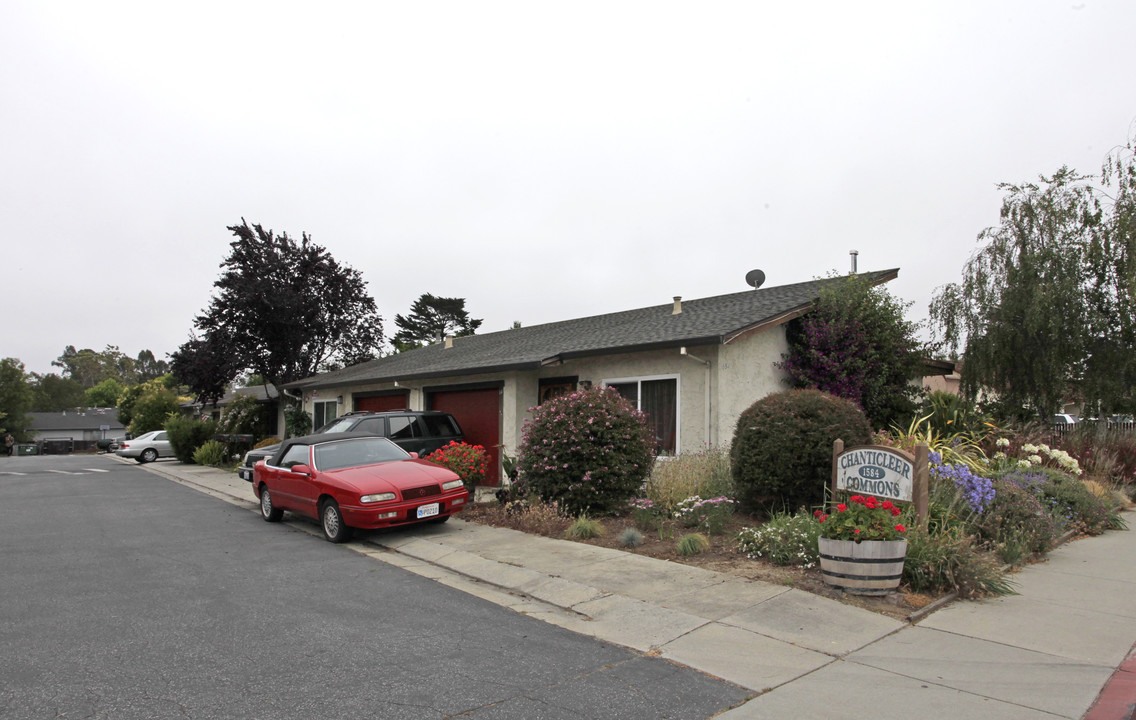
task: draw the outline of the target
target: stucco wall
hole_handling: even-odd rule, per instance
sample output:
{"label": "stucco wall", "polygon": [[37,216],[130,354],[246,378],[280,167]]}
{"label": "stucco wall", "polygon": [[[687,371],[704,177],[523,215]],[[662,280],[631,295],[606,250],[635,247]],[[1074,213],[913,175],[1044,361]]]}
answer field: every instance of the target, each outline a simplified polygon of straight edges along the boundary
{"label": "stucco wall", "polygon": [[787,388],[783,381],[784,373],[775,367],[775,363],[780,362],[783,354],[789,352],[783,325],[750,336],[744,337],[722,347],[719,354],[720,359],[719,374],[721,382],[715,395],[718,403],[716,432],[719,444],[726,445],[731,444],[737,420],[741,413],[760,398]]}
{"label": "stucco wall", "polygon": [[[502,383],[501,438],[506,453],[515,454],[523,433],[524,424],[539,401],[539,380],[575,376],[579,382],[599,386],[606,382],[630,378],[659,377],[676,377],[678,381],[679,405],[678,448],[680,452],[696,451],[708,445],[729,444],[738,415],[761,396],[784,389],[781,379],[783,374],[773,366],[787,349],[783,327],[776,327],[722,346],[690,346],[686,356],[677,348],[570,360],[537,371],[486,374],[401,382],[397,389],[408,389],[410,409],[424,409],[424,388],[438,388],[488,382]],[[352,394],[396,389],[392,382],[319,389],[305,394],[304,408],[311,414],[315,400],[324,401],[343,396],[339,415],[353,409]]]}

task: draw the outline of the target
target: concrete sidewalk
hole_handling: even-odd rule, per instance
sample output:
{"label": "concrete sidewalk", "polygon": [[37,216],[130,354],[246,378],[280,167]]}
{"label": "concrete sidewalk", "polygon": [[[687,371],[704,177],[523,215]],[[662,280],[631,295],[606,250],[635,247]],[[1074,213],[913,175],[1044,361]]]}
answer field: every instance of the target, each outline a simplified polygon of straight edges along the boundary
{"label": "concrete sidewalk", "polygon": [[[924,718],[1082,718],[1093,708],[1090,720],[1130,720],[1136,700],[1136,532],[1116,532],[1066,545],[1051,553],[1049,560],[1016,573],[1019,595],[975,602],[958,601],[912,625],[798,590],[604,548],[463,522],[456,518],[448,523],[361,535],[350,548],[565,628],[681,663],[751,690],[756,697],[718,717],[734,720],[754,718],[871,717],[878,720]],[[143,468],[257,512],[251,485],[229,472],[163,461]],[[288,516],[292,526],[318,534],[316,523]]]}

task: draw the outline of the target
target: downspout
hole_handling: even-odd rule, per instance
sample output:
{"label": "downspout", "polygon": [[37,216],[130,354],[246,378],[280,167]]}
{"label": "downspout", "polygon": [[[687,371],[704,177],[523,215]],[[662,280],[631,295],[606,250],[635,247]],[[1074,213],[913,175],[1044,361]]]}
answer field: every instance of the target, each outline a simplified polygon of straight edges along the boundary
{"label": "downspout", "polygon": [[[301,411],[303,408],[303,397],[302,393],[294,395],[290,394],[289,390],[285,388],[280,388],[281,395],[298,401],[300,405]],[[284,432],[281,434],[286,438],[287,436],[287,419],[284,417]],[[281,407],[281,413],[285,410]]]}
{"label": "downspout", "polygon": [[712,366],[711,362],[689,354],[685,346],[680,348],[680,354],[704,365],[706,369],[704,386],[705,390],[704,409],[705,437],[705,442],[708,449],[712,445],[711,436],[711,372]]}

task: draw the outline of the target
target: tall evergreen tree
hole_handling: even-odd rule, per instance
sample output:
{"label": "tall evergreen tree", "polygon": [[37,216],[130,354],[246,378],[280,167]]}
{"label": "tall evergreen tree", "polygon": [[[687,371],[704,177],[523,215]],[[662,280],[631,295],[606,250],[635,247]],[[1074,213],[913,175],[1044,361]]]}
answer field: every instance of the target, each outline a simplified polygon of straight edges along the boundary
{"label": "tall evergreen tree", "polygon": [[397,352],[412,349],[440,341],[447,335],[458,337],[473,335],[483,322],[481,319],[472,319],[465,307],[465,299],[439,297],[425,292],[412,305],[408,315],[397,314],[394,321],[399,330],[391,340]]}

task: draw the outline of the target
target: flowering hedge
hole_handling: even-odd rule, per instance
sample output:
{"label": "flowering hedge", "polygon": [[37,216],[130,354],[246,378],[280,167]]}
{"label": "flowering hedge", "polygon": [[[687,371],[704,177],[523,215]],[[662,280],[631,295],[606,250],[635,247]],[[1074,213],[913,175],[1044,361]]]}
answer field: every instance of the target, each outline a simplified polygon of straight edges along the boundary
{"label": "flowering hedge", "polygon": [[653,461],[655,443],[644,414],[634,408],[612,388],[595,388],[575,392],[548,400],[533,410],[532,418],[526,424],[518,455],[518,466],[524,486],[546,501],[556,501],[569,514],[609,514],[623,509],[644,483]]}
{"label": "flowering hedge", "polygon": [[484,481],[488,466],[488,457],[482,445],[469,445],[465,443],[452,442],[429,455],[426,459],[443,466],[456,473],[462,480],[466,488],[472,495],[477,485]]}

